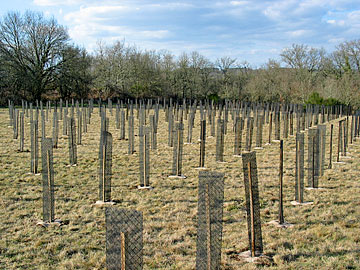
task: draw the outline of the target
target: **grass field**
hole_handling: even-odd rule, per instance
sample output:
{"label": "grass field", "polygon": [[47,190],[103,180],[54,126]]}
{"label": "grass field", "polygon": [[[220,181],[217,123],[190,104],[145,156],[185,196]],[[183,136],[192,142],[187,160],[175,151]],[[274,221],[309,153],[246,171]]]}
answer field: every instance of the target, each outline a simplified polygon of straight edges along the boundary
{"label": "grass field", "polygon": [[[284,139],[284,211],[286,221],[295,225],[283,230],[267,223],[277,218],[278,194],[279,142],[274,142],[257,151],[257,157],[264,253],[273,259],[264,260],[255,265],[240,260],[237,254],[248,249],[248,242],[242,164],[241,158],[233,156],[234,135],[232,131],[232,120],[230,120],[225,138],[225,163],[215,162],[215,138],[207,137],[205,166],[211,170],[225,173],[222,261],[221,269],[360,269],[360,183],[358,174],[360,167],[360,138],[349,147],[349,157],[340,159],[345,163],[336,164],[319,179],[321,190],[305,190],[304,199],[315,203],[308,206],[291,206],[290,201],[294,200],[295,150],[295,136]],[[30,152],[18,152],[19,141],[13,139],[13,130],[9,127],[8,110],[0,109],[0,157],[1,161],[0,186],[0,269],[105,269],[105,222],[104,207],[94,206],[98,196],[98,155],[100,120],[98,110],[94,110],[87,133],[83,135],[82,145],[78,145],[78,167],[68,167],[68,139],[60,134],[59,148],[54,150],[55,190],[55,217],[64,220],[66,225],[60,227],[52,226],[45,228],[35,225],[42,217],[42,176],[30,174]],[[118,139],[121,131],[115,129],[115,109],[110,119],[110,131],[113,136],[112,198],[118,202],[116,207],[142,211],[144,219],[144,269],[195,269],[196,249],[197,199],[198,172],[199,148],[199,113],[197,113],[193,139],[196,144],[184,144],[183,171],[187,179],[171,179],[172,148],[167,145],[167,126],[164,113],[161,109],[158,131],[158,151],[151,150],[151,175],[150,180],[153,190],[138,190],[139,179],[138,166],[138,137],[134,137],[136,154],[127,155],[128,141]],[[29,121],[26,117],[26,131],[25,150],[30,150]],[[51,137],[51,118],[47,123],[47,135]],[[327,143],[326,165],[329,160],[329,148]],[[335,131],[333,153],[337,149]],[[264,129],[264,142],[267,137],[267,125]],[[185,121],[184,142],[186,138],[187,121]],[[62,135],[62,120],[58,126]],[[308,158],[305,146],[305,165]],[[209,124],[207,133],[211,134]]]}

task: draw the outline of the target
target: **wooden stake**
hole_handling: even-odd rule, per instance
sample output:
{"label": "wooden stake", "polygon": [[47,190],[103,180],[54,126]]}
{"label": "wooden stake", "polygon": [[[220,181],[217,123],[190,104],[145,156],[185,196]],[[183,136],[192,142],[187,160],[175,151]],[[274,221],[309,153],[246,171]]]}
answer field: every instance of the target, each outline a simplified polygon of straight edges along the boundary
{"label": "wooden stake", "polygon": [[121,270],[126,270],[126,234],[123,232],[121,232]]}

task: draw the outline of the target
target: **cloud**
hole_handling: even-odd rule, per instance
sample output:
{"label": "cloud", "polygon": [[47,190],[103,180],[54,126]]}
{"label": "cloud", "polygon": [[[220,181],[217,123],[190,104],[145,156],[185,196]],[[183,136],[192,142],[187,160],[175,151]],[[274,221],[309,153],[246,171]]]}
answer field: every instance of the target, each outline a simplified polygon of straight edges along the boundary
{"label": "cloud", "polygon": [[333,19],[325,21],[327,22],[327,23],[332,25],[343,26],[345,25],[345,21],[343,20],[336,20]]}
{"label": "cloud", "polygon": [[219,0],[215,1],[201,0],[196,1],[184,0],[180,1],[164,0],[68,0],[33,0],[33,4],[56,12],[63,19],[69,30],[70,35],[76,43],[83,45],[92,51],[96,46],[96,42],[100,39],[109,43],[118,40],[123,40],[132,45],[136,44],[140,49],[166,49],[176,54],[183,52],[198,51],[211,59],[215,59],[227,54],[239,59],[239,61],[246,60],[253,64],[265,63],[268,58],[276,59],[283,48],[294,43],[306,44],[310,46],[319,47],[324,46],[328,51],[335,47],[337,41],[350,40],[360,35],[360,2],[353,0],[273,0],[269,1],[257,0]]}
{"label": "cloud", "polygon": [[252,4],[248,1],[232,1],[231,0],[230,5],[235,6],[242,6]]}
{"label": "cloud", "polygon": [[87,2],[83,0],[34,0],[33,3],[38,6],[52,6],[69,5],[73,5],[73,6]]}
{"label": "cloud", "polygon": [[302,37],[307,35],[311,34],[311,31],[302,29],[297,30],[288,32],[286,32],[290,35],[289,36],[296,38]]}
{"label": "cloud", "polygon": [[81,6],[79,10],[74,12],[69,13],[64,16],[64,19],[70,23],[75,24],[79,24],[91,22],[100,21],[112,18],[116,16],[120,15],[125,12],[130,12],[131,8],[127,6],[116,5],[118,6],[97,6],[85,7]]}
{"label": "cloud", "polygon": [[[106,43],[111,43],[118,40],[126,40],[131,46],[135,44],[141,48],[150,41],[157,41],[167,39],[172,36],[171,31],[163,26],[153,25],[148,19],[149,15],[144,8],[144,6],[124,3],[123,5],[108,5],[86,6],[80,6],[78,10],[67,13],[64,18],[68,25],[70,37],[77,43],[82,45],[91,50],[95,50],[97,41],[101,40]],[[164,9],[164,7],[157,7],[151,4],[151,9]],[[176,5],[167,5],[168,9],[173,9]],[[157,45],[154,49],[160,47]],[[180,5],[182,9],[184,5]]]}
{"label": "cloud", "polygon": [[141,31],[140,34],[145,37],[148,38],[162,39],[166,37],[169,37],[170,33],[168,30],[157,30],[153,31]]}

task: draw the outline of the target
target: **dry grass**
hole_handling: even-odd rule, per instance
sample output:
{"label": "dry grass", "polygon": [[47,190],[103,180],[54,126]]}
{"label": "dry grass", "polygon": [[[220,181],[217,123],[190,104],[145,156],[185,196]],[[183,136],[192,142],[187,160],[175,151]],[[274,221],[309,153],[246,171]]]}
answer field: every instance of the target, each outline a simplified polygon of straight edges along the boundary
{"label": "dry grass", "polygon": [[[247,249],[247,231],[241,158],[233,156],[233,144],[232,121],[230,121],[226,137],[225,163],[215,163],[215,138],[207,138],[205,163],[208,168],[225,173],[225,189],[222,264],[223,269],[360,269],[360,237],[359,232],[360,210],[360,186],[357,177],[360,153],[359,140],[350,146],[351,158],[342,159],[346,163],[336,164],[319,179],[322,190],[305,191],[305,200],[314,201],[314,205],[298,207],[289,204],[294,197],[294,171],[295,149],[294,136],[285,140],[284,210],[286,220],[296,225],[287,229],[280,229],[266,223],[277,218],[278,168],[278,142],[265,146],[263,150],[257,150],[257,155],[264,253],[273,257],[273,263],[264,261],[258,265],[248,264],[238,260],[237,253]],[[83,137],[83,144],[78,146],[78,167],[68,167],[68,153],[67,138],[60,135],[59,148],[54,150],[55,189],[55,209],[56,217],[68,222],[66,226],[42,228],[34,225],[42,218],[42,195],[41,176],[30,175],[30,152],[18,153],[19,141],[12,139],[12,129],[8,127],[8,112],[3,108],[0,112],[0,155],[2,167],[0,174],[0,235],[0,269],[105,269],[105,232],[104,209],[93,205],[98,196],[98,181],[97,174],[98,162],[99,120],[98,110],[94,111],[88,131]],[[167,144],[167,127],[161,110],[158,139],[158,151],[151,151],[151,186],[156,187],[152,191],[135,189],[139,181],[138,172],[138,153],[127,155],[128,142],[118,140],[119,131],[115,129],[114,115],[111,118],[110,131],[113,135],[113,160],[112,197],[119,202],[116,207],[136,209],[144,213],[144,269],[195,269],[197,209],[198,156],[199,144],[184,145],[183,172],[188,178],[181,180],[167,178],[171,172],[172,150]],[[199,135],[199,120],[197,116],[193,138],[196,142]],[[29,125],[27,125],[25,149],[29,151]],[[51,122],[49,120],[47,134],[51,137]],[[60,122],[60,133],[62,134],[62,122]],[[209,124],[207,134],[211,134]],[[134,143],[138,146],[137,136]],[[265,127],[264,138],[267,132]]]}

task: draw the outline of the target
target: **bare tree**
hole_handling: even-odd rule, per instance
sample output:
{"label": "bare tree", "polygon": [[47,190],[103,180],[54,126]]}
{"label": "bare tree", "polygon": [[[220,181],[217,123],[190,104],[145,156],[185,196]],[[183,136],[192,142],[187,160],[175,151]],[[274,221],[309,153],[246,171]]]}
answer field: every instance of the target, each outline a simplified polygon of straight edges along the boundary
{"label": "bare tree", "polygon": [[216,66],[221,70],[224,75],[226,75],[226,74],[230,68],[232,68],[235,62],[236,62],[236,58],[231,58],[227,56],[223,56],[225,57],[218,58],[215,63]]}
{"label": "bare tree", "polygon": [[337,46],[337,50],[333,53],[332,57],[335,64],[342,72],[360,71],[360,39],[356,40],[348,41],[342,43]]}
{"label": "bare tree", "polygon": [[27,11],[24,15],[14,12],[10,12],[4,17],[0,23],[0,53],[11,71],[15,73],[18,79],[19,77],[18,86],[29,91],[32,99],[40,99],[42,94],[47,90],[47,88],[54,79],[54,73],[56,69],[62,62],[61,51],[66,43],[69,39],[66,29],[58,24],[54,18],[47,19],[40,13]]}

